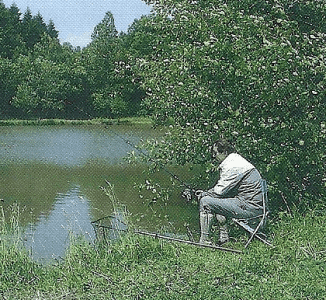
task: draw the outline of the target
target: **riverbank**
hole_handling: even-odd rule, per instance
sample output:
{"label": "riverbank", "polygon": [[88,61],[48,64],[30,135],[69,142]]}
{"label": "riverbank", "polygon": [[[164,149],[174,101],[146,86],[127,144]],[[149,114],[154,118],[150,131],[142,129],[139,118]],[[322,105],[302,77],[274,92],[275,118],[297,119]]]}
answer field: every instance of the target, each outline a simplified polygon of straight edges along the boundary
{"label": "riverbank", "polygon": [[307,217],[282,216],[279,221],[269,225],[269,230],[273,239],[274,249],[254,240],[247,249],[243,249],[244,233],[239,236],[237,242],[233,241],[226,246],[243,250],[243,255],[235,254],[139,236],[124,236],[120,241],[105,247],[95,247],[83,241],[76,241],[69,249],[63,262],[48,266],[43,266],[33,262],[21,247],[19,240],[13,243],[6,240],[3,236],[0,245],[0,294],[3,299],[249,299],[325,299],[326,291],[326,216],[312,213]]}
{"label": "riverbank", "polygon": [[113,119],[100,118],[94,119],[69,120],[63,119],[38,119],[24,120],[14,119],[4,120],[0,120],[0,126],[22,126],[29,125],[27,126],[51,125],[117,125],[121,124],[128,125],[135,125],[135,124],[139,125],[143,124],[144,125],[148,125],[152,124],[152,120],[147,117],[125,117],[127,118]]}

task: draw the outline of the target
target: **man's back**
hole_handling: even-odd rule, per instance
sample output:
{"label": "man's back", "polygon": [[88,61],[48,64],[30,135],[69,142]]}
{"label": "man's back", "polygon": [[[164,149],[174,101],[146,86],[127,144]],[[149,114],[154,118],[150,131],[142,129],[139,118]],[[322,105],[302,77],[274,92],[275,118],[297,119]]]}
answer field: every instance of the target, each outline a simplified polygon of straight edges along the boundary
{"label": "man's back", "polygon": [[237,188],[237,196],[240,199],[256,206],[262,207],[262,199],[263,201],[262,195],[261,184],[260,182],[261,176],[257,169],[252,169],[239,183],[238,187]]}

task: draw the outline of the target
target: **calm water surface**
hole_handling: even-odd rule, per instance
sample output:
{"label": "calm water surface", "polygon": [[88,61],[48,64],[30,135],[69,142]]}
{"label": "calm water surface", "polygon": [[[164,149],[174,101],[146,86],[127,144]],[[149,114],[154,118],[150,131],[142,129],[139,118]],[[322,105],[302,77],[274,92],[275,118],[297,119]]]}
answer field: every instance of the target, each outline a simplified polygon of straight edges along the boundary
{"label": "calm water surface", "polygon": [[[126,139],[135,144],[145,138],[157,136],[158,132],[146,126],[124,126],[120,125],[107,128],[96,126],[46,126],[32,127],[26,126],[0,127],[0,197],[8,220],[12,205],[17,202],[21,210],[21,220],[24,230],[24,239],[26,247],[30,250],[35,259],[47,261],[52,258],[59,258],[64,256],[64,252],[69,242],[69,233],[80,234],[91,240],[95,239],[91,221],[113,214],[114,210],[112,202],[101,188],[107,186],[106,181],[110,182],[114,187],[114,191],[120,204],[124,205],[131,216],[133,222],[145,229],[153,230],[159,226],[168,226],[170,230],[183,231],[185,222],[190,224],[197,231],[197,209],[186,205],[180,198],[176,189],[173,199],[168,205],[157,204],[149,205],[146,196],[140,199],[138,185],[144,183],[150,176],[144,172],[145,167],[140,165],[128,165],[123,158],[134,149],[122,139]],[[155,180],[164,186],[170,186],[170,178],[165,173],[156,173]],[[185,178],[187,174],[179,170],[179,175]]]}

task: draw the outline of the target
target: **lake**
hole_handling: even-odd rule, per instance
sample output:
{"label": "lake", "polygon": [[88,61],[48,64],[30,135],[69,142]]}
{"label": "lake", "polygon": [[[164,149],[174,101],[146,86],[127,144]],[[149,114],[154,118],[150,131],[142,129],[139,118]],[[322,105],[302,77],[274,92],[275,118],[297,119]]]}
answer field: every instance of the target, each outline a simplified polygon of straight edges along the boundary
{"label": "lake", "polygon": [[[11,211],[18,205],[24,243],[35,259],[41,261],[63,258],[66,247],[69,245],[70,235],[84,235],[90,242],[94,240],[95,235],[91,222],[100,218],[118,213],[113,207],[124,207],[128,213],[129,220],[134,226],[143,230],[155,231],[160,229],[172,233],[185,234],[188,230],[184,224],[188,224],[191,231],[198,232],[197,207],[186,204],[180,196],[181,187],[172,185],[170,176],[163,171],[149,175],[144,164],[128,164],[124,159],[137,143],[145,139],[159,136],[161,132],[153,129],[148,125],[113,125],[108,127],[93,125],[61,126],[16,126],[0,127],[0,200],[5,212],[6,220],[10,219]],[[139,191],[139,187],[149,180],[172,190],[169,201],[150,201],[153,196],[151,189]],[[112,185],[118,203],[113,203],[103,190],[108,187],[107,181]],[[172,171],[185,181],[191,174],[184,168],[173,168]]]}

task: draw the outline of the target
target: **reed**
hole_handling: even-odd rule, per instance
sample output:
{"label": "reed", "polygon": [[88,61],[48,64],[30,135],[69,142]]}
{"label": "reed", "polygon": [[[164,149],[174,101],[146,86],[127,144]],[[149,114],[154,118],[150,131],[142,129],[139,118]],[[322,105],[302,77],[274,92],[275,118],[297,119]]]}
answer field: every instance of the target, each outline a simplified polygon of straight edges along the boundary
{"label": "reed", "polygon": [[[243,249],[245,236],[241,234],[238,240],[230,243],[229,247],[242,247],[243,255],[235,254],[136,235],[130,234],[123,235],[120,240],[102,247],[91,244],[81,237],[75,238],[62,263],[55,262],[51,265],[38,265],[30,259],[28,254],[20,245],[19,238],[13,241],[8,239],[8,225],[4,225],[3,214],[1,220],[0,267],[0,298],[7,299],[325,299],[326,291],[326,239],[326,215],[322,212],[312,212],[304,217],[297,215],[290,216],[285,214],[281,215],[268,226],[275,247],[271,248],[258,241],[253,241],[247,249]],[[17,220],[12,220],[13,232],[17,232]]]}

